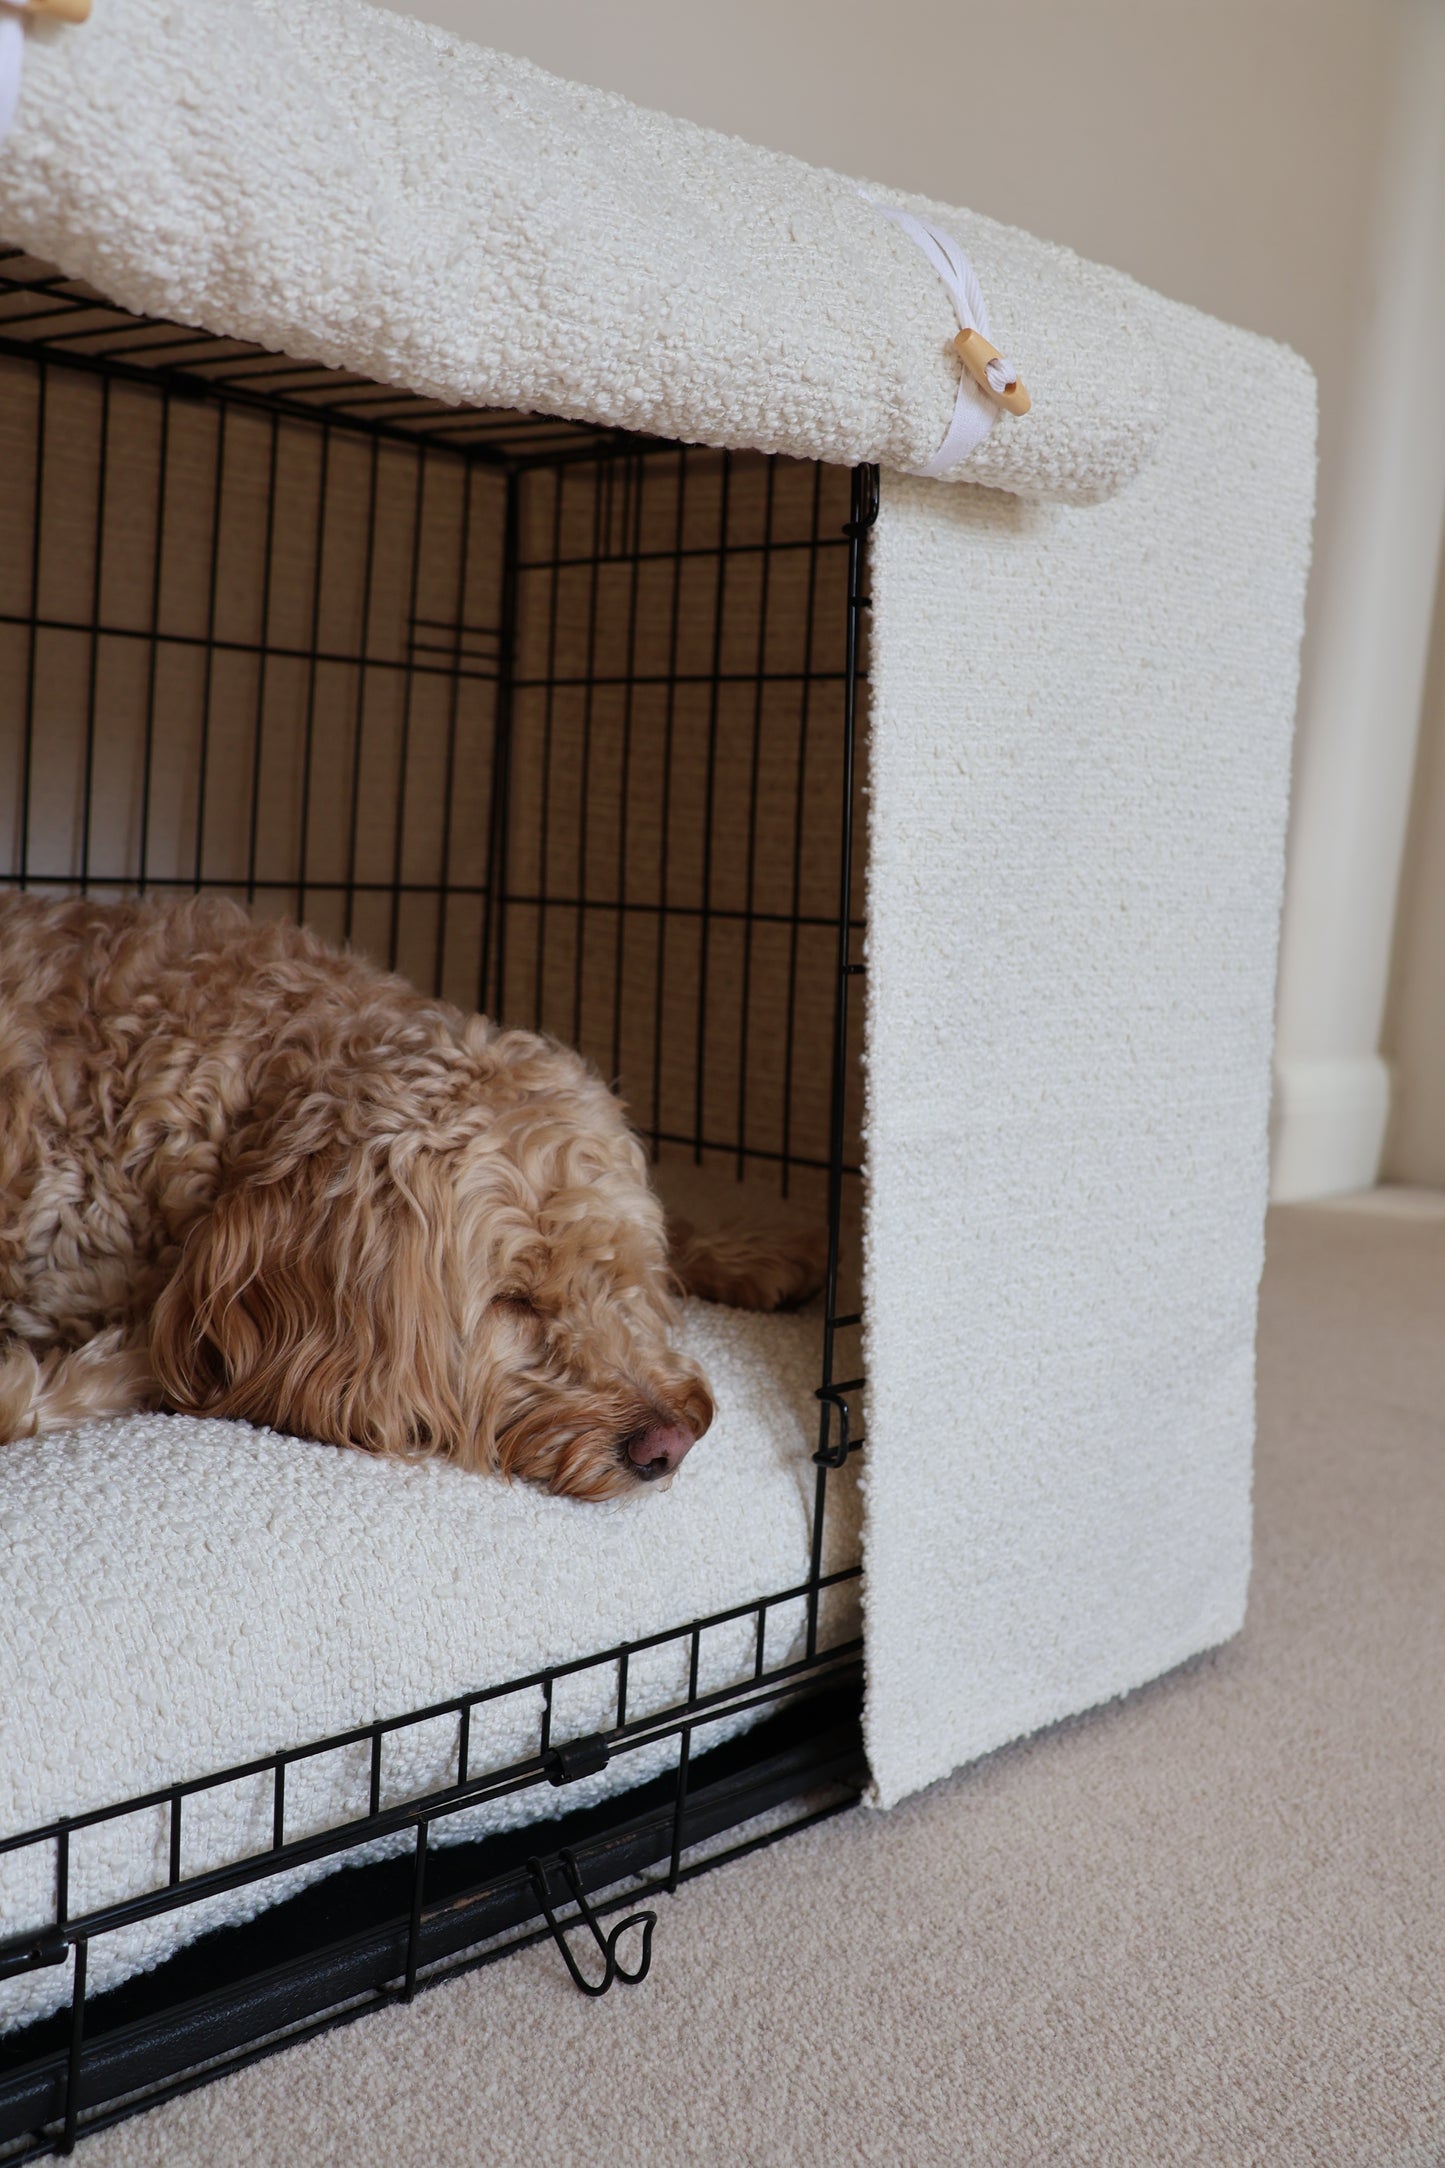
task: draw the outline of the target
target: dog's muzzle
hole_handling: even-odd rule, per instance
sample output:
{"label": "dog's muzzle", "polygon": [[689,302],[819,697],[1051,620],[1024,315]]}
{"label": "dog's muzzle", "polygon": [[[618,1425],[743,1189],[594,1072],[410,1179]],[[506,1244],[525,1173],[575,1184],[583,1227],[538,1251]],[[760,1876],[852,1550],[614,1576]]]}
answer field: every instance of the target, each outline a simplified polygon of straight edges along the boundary
{"label": "dog's muzzle", "polygon": [[629,1440],[626,1449],[627,1458],[640,1478],[644,1480],[655,1480],[673,1473],[694,1443],[692,1432],[682,1425],[656,1425]]}

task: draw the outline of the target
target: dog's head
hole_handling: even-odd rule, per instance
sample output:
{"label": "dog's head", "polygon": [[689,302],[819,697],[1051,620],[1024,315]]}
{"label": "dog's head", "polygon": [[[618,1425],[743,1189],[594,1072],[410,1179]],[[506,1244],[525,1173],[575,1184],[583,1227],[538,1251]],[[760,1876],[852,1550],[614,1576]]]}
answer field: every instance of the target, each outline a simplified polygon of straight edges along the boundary
{"label": "dog's head", "polygon": [[251,1120],[229,1154],[218,1194],[187,1231],[178,1268],[152,1314],[152,1360],[167,1400],[177,1408],[238,1416],[320,1439],[401,1455],[439,1454],[584,1499],[614,1496],[670,1473],[712,1419],[705,1378],[670,1345],[677,1310],[661,1210],[649,1187],[645,1159],[617,1101],[573,1053],[539,1038],[419,1005],[411,1020],[377,1031],[359,1017],[350,1043],[327,1053],[294,1048],[274,1059]]}

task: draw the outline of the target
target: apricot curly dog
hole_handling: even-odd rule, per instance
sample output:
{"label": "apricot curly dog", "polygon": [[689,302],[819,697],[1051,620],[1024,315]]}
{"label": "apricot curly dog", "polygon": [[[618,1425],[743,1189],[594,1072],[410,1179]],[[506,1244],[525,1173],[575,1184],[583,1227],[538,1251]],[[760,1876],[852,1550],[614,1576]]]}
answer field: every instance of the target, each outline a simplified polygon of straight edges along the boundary
{"label": "apricot curly dog", "polygon": [[731,1229],[711,1238],[688,1219],[669,1230],[621,1105],[575,1051],[462,1013],[289,923],[256,923],[225,900],[55,903],[24,897],[0,905],[0,1442],[146,1406],[245,1418],[303,1436],[395,1455],[442,1455],[581,1498],[602,1499],[671,1472],[713,1418],[707,1381],[670,1343],[680,1283],[705,1296],[765,1309],[812,1292],[820,1263],[814,1231]]}

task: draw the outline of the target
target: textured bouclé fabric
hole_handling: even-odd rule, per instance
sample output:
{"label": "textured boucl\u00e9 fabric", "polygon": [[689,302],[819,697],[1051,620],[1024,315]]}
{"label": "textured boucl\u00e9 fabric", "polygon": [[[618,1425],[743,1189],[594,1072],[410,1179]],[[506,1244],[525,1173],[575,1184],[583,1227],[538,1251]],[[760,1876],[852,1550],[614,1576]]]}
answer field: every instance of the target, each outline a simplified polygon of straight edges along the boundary
{"label": "textured boucl\u00e9 fabric", "polygon": [[[662,117],[347,0],[108,0],[84,29],[34,25],[17,128],[0,159],[0,229],[129,305],[439,394],[701,441],[887,468],[874,547],[869,741],[867,1731],[877,1801],[891,1802],[977,1753],[1147,1679],[1239,1626],[1248,1577],[1254,1314],[1261,1248],[1274,957],[1314,458],[1314,386],[1296,356],[1149,295],[1124,278],[961,210],[891,196],[957,235],[978,269],[996,337],[1031,387],[1033,412],[999,422],[957,473],[981,489],[909,479],[943,441],[958,387],[952,303],[918,248],[847,180]],[[463,1580],[499,1612],[458,1672],[413,1608],[377,1611],[393,1665],[352,1677],[349,1627],[336,1662],[347,1718],[461,1683],[762,1590],[796,1569],[799,1518],[779,1552],[747,1455],[771,1453],[772,1387],[751,1401],[714,1372],[736,1463],[710,1438],[657,1518],[609,1521],[555,1552],[569,1508],[474,1496],[516,1548]],[[408,1498],[404,1551],[450,1525],[453,1472],[378,1470],[327,1459],[323,1489]],[[736,1466],[726,1510],[675,1547],[661,1533]],[[362,1570],[328,1529],[342,1501],[297,1523],[340,1578]],[[107,1738],[88,1765],[106,1797],[145,1759]],[[172,1695],[161,1648],[124,1666],[125,1693]],[[253,1729],[290,1688],[290,1643],[246,1704]],[[273,1442],[244,1441],[291,1485],[306,1462]],[[125,1508],[101,1505],[87,1538],[101,1560]],[[554,1632],[540,1608],[576,1579],[578,1611]],[[140,1728],[160,1745],[144,1780],[177,1773],[176,1739]],[[276,1604],[255,1599],[257,1651],[281,1633]],[[67,1446],[96,1475],[108,1464],[92,1433]],[[48,1812],[65,1796],[74,1755],[43,1786]],[[60,1619],[73,1581],[57,1565],[45,1581]]]}
{"label": "textured boucl\u00e9 fabric", "polygon": [[1107,505],[1033,505],[886,476],[874,540],[868,969],[868,1745],[879,1799],[889,1803],[987,1749],[1140,1683],[1239,1628],[1249,1575],[1254,1323],[1262,1250],[1274,978],[1290,756],[1314,475],[1314,382],[1292,353],[1156,298],[1150,320],[1171,375],[1173,423],[1152,469]]}
{"label": "textured boucl\u00e9 fabric", "polygon": [[[695,442],[919,469],[943,442],[957,395],[956,314],[941,281],[914,244],[845,178],[554,78],[531,65],[349,0],[107,0],[85,27],[33,26],[17,126],[0,157],[0,233],[89,279],[118,302],[451,399],[541,411]],[[1035,403],[1025,420],[1003,417],[958,473],[1027,496],[1093,497],[1114,491],[1150,459],[1166,409],[1166,388],[1148,327],[1147,297],[1126,278],[970,212],[874,190],[954,231],[978,268],[996,337],[1025,372]]]}
{"label": "textured boucl\u00e9 fabric", "polygon": [[[669,1487],[608,1506],[557,1498],[438,1462],[396,1463],[222,1421],[155,1415],[106,1422],[0,1451],[0,1837],[559,1664],[801,1582],[808,1571],[820,1325],[816,1317],[758,1316],[690,1303],[681,1341],[708,1371],[718,1396],[718,1419]],[[168,1817],[155,1808],[71,1837],[71,1914],[166,1881]],[[162,1956],[203,1929],[242,1918],[329,1869],[326,1863],[94,1941],[89,1964],[96,1991]],[[188,1800],[183,1824],[187,1875],[267,1847],[271,1837],[271,1786],[266,1776]],[[364,1743],[288,1770],[285,1830],[294,1839],[367,1811],[371,1751]],[[454,1782],[458,1724],[446,1718],[389,1737],[383,1767],[383,1805]],[[542,1694],[535,1687],[473,1712],[469,1767],[473,1776],[536,1753]],[[52,1915],[56,1858],[52,1846],[0,1857],[0,1914],[16,1934]],[[687,1642],[637,1656],[629,1670],[629,1714],[638,1718],[686,1693]],[[554,1737],[578,1736],[610,1721],[616,1668],[556,1684]],[[432,1842],[456,1841],[553,1811],[557,1795],[544,1786],[432,1824]],[[752,1676],[756,1623],[747,1617],[702,1637],[701,1690]],[[676,1760],[671,1742],[625,1754],[566,1793],[571,1808],[645,1780]],[[48,1968],[0,1986],[0,2023],[37,2014],[67,1999],[67,1973]],[[827,1525],[829,1569],[857,1558],[857,1497],[847,1474],[832,1481]],[[804,1629],[801,1603],[770,1613],[766,1656],[781,1663]],[[829,1639],[856,1632],[856,1584],[843,1584],[826,1615]],[[703,1727],[693,1751],[715,1744],[719,1727]]]}

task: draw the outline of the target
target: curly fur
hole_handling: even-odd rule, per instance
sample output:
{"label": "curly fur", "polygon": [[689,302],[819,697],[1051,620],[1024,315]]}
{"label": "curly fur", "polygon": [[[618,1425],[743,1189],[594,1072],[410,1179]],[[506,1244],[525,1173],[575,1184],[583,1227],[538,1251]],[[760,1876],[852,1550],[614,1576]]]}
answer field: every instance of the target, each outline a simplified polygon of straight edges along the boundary
{"label": "curly fur", "polygon": [[[224,900],[54,903],[19,897],[0,912],[0,1441],[146,1405],[245,1418],[300,1435],[393,1455],[439,1455],[585,1499],[616,1495],[640,1479],[626,1447],[658,1425],[702,1436],[714,1412],[706,1379],[671,1344],[678,1288],[661,1208],[620,1104],[574,1051],[435,1001],[291,923],[258,924]],[[763,1307],[802,1296],[817,1282],[816,1242],[774,1233],[751,1248],[732,1228],[717,1255],[688,1222],[682,1260],[698,1292]]]}

